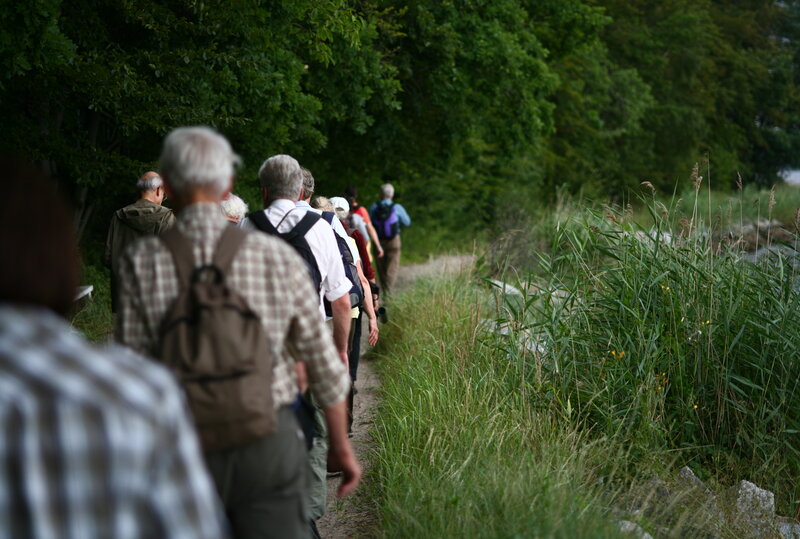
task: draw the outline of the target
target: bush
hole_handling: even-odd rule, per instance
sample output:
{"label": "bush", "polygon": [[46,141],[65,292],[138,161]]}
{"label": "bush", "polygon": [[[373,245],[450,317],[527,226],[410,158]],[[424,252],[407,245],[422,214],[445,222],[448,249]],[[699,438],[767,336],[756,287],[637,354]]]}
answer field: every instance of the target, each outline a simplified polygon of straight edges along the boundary
{"label": "bush", "polygon": [[[560,223],[552,252],[539,256],[538,278],[531,278],[523,298],[506,298],[498,315],[500,322],[516,330],[508,349],[516,359],[530,365],[527,378],[534,407],[543,413],[568,409],[585,432],[626,441],[632,464],[678,450],[680,459],[724,482],[747,478],[777,492],[779,503],[794,504],[800,493],[793,480],[800,471],[800,367],[796,359],[800,350],[800,301],[793,267],[779,255],[758,265],[745,261],[739,253],[712,243],[712,232],[698,220],[696,208],[683,234],[671,228],[669,218],[650,210],[656,226],[648,231],[625,223],[620,213],[585,213],[583,218]],[[541,343],[531,351],[530,340]]]}

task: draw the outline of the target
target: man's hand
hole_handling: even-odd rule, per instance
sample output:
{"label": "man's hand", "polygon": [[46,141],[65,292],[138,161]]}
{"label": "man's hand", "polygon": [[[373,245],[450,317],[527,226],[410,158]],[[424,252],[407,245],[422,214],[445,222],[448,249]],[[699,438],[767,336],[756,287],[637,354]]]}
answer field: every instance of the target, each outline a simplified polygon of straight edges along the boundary
{"label": "man's hand", "polygon": [[369,318],[369,332],[368,341],[371,346],[375,346],[378,341],[379,335],[379,330],[376,317]]}
{"label": "man's hand", "polygon": [[329,432],[329,447],[328,462],[331,469],[342,469],[342,480],[337,492],[337,497],[343,497],[354,491],[359,484],[362,472],[353,451],[347,435],[347,413],[345,401],[343,400],[338,403],[325,408],[324,413]]}
{"label": "man's hand", "polygon": [[382,258],[384,255],[384,251],[380,245],[377,246],[378,254],[378,258]]}

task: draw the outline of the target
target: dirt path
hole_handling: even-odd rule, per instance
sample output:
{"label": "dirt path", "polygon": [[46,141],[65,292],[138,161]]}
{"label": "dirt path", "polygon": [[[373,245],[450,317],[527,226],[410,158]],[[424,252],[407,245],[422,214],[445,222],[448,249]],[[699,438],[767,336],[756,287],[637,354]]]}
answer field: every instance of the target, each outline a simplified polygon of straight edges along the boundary
{"label": "dirt path", "polygon": [[[336,539],[373,537],[378,526],[378,516],[375,501],[369,498],[365,488],[359,489],[355,494],[343,500],[338,500],[335,495],[340,478],[328,478],[328,513],[317,522],[320,535],[325,539]],[[374,361],[367,354],[360,361],[356,387],[358,391],[354,403],[354,418],[352,443],[356,454],[364,470],[362,486],[374,481],[370,467],[371,455],[374,446],[371,437],[371,430],[374,420],[374,416],[379,400],[380,381]],[[397,285],[399,290],[408,287],[419,277],[448,273],[455,273],[474,263],[475,257],[470,255],[447,255],[432,259],[425,263],[405,266],[401,267]],[[366,343],[362,341],[362,354],[370,348]]]}

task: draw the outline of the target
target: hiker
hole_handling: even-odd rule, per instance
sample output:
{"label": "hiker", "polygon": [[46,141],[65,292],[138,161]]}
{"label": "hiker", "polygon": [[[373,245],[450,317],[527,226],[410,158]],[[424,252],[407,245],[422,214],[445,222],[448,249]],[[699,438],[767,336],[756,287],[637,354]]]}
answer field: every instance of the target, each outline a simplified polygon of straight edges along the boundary
{"label": "hiker", "polygon": [[393,186],[388,183],[381,186],[382,199],[370,207],[369,215],[383,246],[384,257],[376,261],[380,283],[383,289],[384,293],[388,294],[395,284],[399,269],[401,245],[400,232],[402,227],[408,227],[411,223],[410,217],[402,205],[393,201],[395,191]]}
{"label": "hiker", "polygon": [[345,276],[333,230],[316,214],[303,207],[297,207],[297,202],[302,199],[302,172],[297,161],[289,155],[275,155],[266,160],[262,165],[258,174],[262,189],[265,207],[263,211],[253,212],[245,222],[245,227],[263,229],[258,225],[262,214],[271,226],[280,233],[292,232],[298,224],[303,221],[303,237],[308,246],[311,256],[305,259],[311,266],[306,268],[312,273],[312,279],[318,290],[318,302],[320,314],[325,319],[324,299],[330,301],[333,310],[332,323],[333,337],[342,362],[347,365],[347,338],[350,328],[349,318],[350,306],[348,294],[351,285]]}
{"label": "hiker", "polygon": [[358,196],[358,190],[353,186],[349,186],[345,188],[344,197],[348,202],[350,206],[351,213],[357,215],[364,220],[367,230],[368,235],[364,235],[364,240],[368,243],[368,248],[371,244],[379,259],[385,255],[376,231],[371,221],[370,215],[366,208],[358,204],[357,200]]}
{"label": "hiker", "polygon": [[[346,367],[348,363],[348,341],[351,324],[350,314],[351,310],[350,290],[353,284],[346,277],[334,230],[319,214],[297,203],[305,198],[303,187],[303,173],[298,162],[289,155],[277,155],[269,158],[262,165],[258,174],[262,188],[265,206],[265,210],[251,213],[244,226],[261,230],[272,235],[281,235],[299,252],[306,262],[307,271],[303,272],[316,290],[315,297],[318,304],[320,320],[327,320],[331,327],[334,341],[342,364]],[[312,474],[310,489],[308,518],[313,533],[317,532],[315,521],[325,513],[327,502],[327,447],[329,435],[322,420],[322,405],[315,399],[310,399],[315,407],[318,431],[309,455],[309,460]],[[332,316],[327,318],[324,299],[329,301]]]}
{"label": "hiker", "polygon": [[[192,537],[215,538],[224,536],[224,520],[180,391],[168,370],[120,346],[92,347],[65,319],[73,305],[79,274],[78,248],[72,219],[56,192],[56,186],[34,169],[10,162],[2,165],[8,183],[0,203],[0,248],[5,255],[0,262],[0,384],[3,395],[0,408],[3,442],[0,446],[0,517],[4,537]],[[47,219],[29,219],[29,207],[19,201],[33,201]]]}
{"label": "hiker", "polygon": [[354,309],[353,329],[351,333],[349,357],[349,371],[351,379],[351,386],[348,398],[348,432],[352,433],[353,414],[356,380],[361,351],[361,339],[363,315],[366,311],[369,326],[368,343],[372,346],[376,346],[379,336],[379,331],[376,314],[377,306],[373,301],[372,286],[368,279],[374,280],[375,274],[368,257],[366,243],[359,230],[351,229],[347,226],[347,221],[350,216],[349,202],[344,197],[334,197],[329,200],[329,204],[343,224],[351,240],[357,247],[360,256],[358,261],[359,273],[362,279],[365,293],[362,309]]}
{"label": "hiker", "polygon": [[[360,233],[361,237],[367,240],[369,232],[367,225],[367,223],[361,215],[350,210],[346,211],[347,217],[341,220],[346,223],[348,228],[356,230]],[[353,201],[352,197],[333,197],[342,199],[348,208],[352,208]]]}
{"label": "hiker", "polygon": [[136,186],[140,195],[137,201],[115,212],[112,217],[108,232],[104,258],[104,264],[111,269],[111,286],[112,312],[117,312],[118,300],[118,286],[119,260],[126,247],[140,237],[160,235],[174,224],[175,218],[172,210],[162,205],[166,197],[162,179],[157,172],[149,171],[144,174],[138,179]]}
{"label": "hiker", "polygon": [[[303,184],[302,197],[296,204],[297,208],[302,208],[308,211],[312,211],[323,216],[323,210],[313,207],[310,203],[315,191],[315,180],[312,174],[308,169],[301,167],[303,178]],[[336,219],[325,219],[333,229],[336,234],[341,238],[346,240],[348,236],[342,224]],[[358,252],[352,252],[354,257],[358,256]]]}
{"label": "hiker", "polygon": [[229,222],[237,226],[248,213],[248,206],[242,199],[233,193],[229,193],[228,196],[223,199],[220,204],[223,213]]}
{"label": "hiker", "polygon": [[[205,449],[205,458],[236,537],[308,537],[308,524],[304,515],[307,478],[307,451],[293,407],[298,395],[294,362],[304,362],[309,390],[323,409],[330,437],[329,461],[342,468],[343,478],[337,493],[342,497],[357,487],[361,472],[346,435],[346,397],[349,387],[345,366],[321,320],[317,295],[303,261],[292,248],[276,238],[228,225],[217,205],[231,188],[236,157],[225,137],[206,127],[185,127],[174,130],[165,138],[160,167],[167,190],[179,214],[175,229],[162,239],[148,238],[133,245],[123,257],[121,268],[121,314],[117,330],[117,339],[137,350],[157,354],[163,339],[173,335],[163,321],[172,321],[173,309],[182,307],[175,298],[184,298],[186,289],[224,285],[223,299],[244,298],[264,334],[267,353],[253,353],[247,363],[225,364],[223,359],[239,345],[238,341],[204,343],[208,346],[197,352],[198,365],[166,356],[157,359],[188,373],[181,378]],[[253,430],[247,421],[209,423],[200,420],[215,415],[217,406],[203,407],[204,399],[217,399],[221,406],[235,405],[234,396],[246,401],[272,398],[270,409],[253,408]],[[229,387],[254,375],[272,376],[271,383],[248,386],[249,396],[233,390],[221,395],[214,387]],[[271,421],[276,425],[254,441],[217,450],[207,448],[229,446],[231,439],[219,433],[234,432],[240,441]],[[186,256],[193,257],[194,278],[179,281],[178,274],[186,275]],[[212,279],[201,279],[203,270],[213,263]],[[201,315],[183,318],[184,326]],[[178,245],[186,251],[178,257]],[[197,295],[195,303],[205,298]],[[237,428],[249,427],[246,433]]]}

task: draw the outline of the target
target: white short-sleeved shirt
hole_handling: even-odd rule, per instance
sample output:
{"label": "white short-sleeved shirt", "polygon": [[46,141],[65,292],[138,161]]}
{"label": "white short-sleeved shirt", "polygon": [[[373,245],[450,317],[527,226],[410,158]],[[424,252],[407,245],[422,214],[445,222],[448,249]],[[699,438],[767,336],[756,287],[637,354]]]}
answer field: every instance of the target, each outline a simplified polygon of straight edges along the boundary
{"label": "white short-sleeved shirt", "polygon": [[[335,214],[330,224],[336,234],[346,240],[349,238],[341,222]],[[322,216],[323,210],[313,208],[306,202],[301,200],[296,203],[296,206],[316,213]],[[352,246],[347,242],[354,260],[359,259],[359,254],[357,248]]]}
{"label": "white short-sleeved shirt", "polygon": [[[332,302],[349,293],[352,285],[345,275],[341,257],[333,230],[325,220],[321,219],[306,234],[305,238],[315,258],[321,277],[321,288],[319,302],[320,314],[325,317],[323,302],[323,297]],[[296,206],[295,202],[287,199],[280,199],[272,202],[269,207],[263,210],[267,218],[277,229],[279,233],[286,233],[293,229],[307,212],[308,208]],[[253,229],[254,225],[248,219],[244,226]]]}
{"label": "white short-sleeved shirt", "polygon": [[[346,239],[351,250],[355,255],[353,259],[356,265],[360,265],[361,259],[358,250],[356,242],[353,238],[348,236]],[[351,310],[351,314],[352,318],[357,318],[359,315],[359,307],[353,307]]]}

